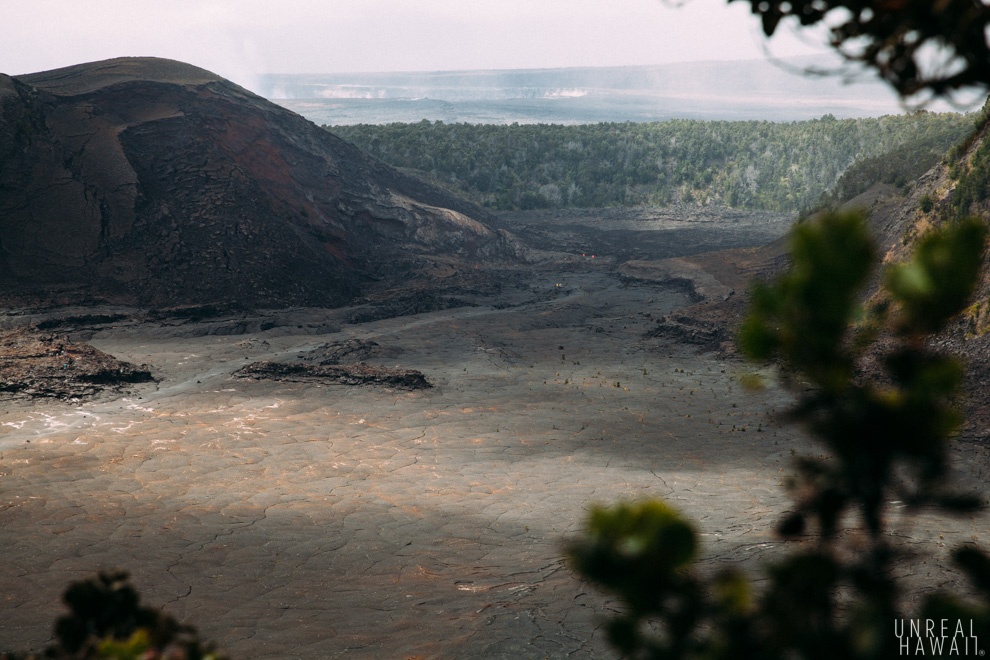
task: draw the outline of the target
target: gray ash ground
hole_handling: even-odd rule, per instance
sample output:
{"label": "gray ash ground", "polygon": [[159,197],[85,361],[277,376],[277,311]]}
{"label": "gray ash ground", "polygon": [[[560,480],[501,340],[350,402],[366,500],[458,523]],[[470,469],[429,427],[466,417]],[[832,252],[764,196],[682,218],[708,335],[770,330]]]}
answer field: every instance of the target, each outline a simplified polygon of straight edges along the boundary
{"label": "gray ash ground", "polygon": [[[694,520],[703,538],[702,571],[713,571],[726,564],[749,567],[783,549],[772,528],[789,503],[782,487],[794,454],[815,451],[798,431],[777,421],[792,399],[777,388],[747,394],[737,378],[747,367],[663,338],[645,337],[660,318],[689,302],[681,289],[622,279],[606,258],[593,261],[571,252],[551,262],[470,276],[448,291],[470,305],[353,323],[356,308],[261,311],[200,319],[151,319],[132,310],[89,310],[89,314],[126,316],[77,330],[96,348],[122,361],[149,365],[159,382],[131,385],[125,396],[98,397],[73,404],[45,399],[0,401],[0,543],[4,548],[2,646],[40,649],[49,640],[64,585],[101,569],[127,569],[146,601],[191,624],[236,658],[611,658],[601,625],[617,603],[576,578],[562,559],[562,544],[579,531],[591,504],[660,496]],[[931,557],[900,572],[923,585],[958,587],[960,576],[941,572],[947,548],[988,534],[984,517],[945,520],[923,515],[897,532],[900,543]],[[345,385],[320,379],[274,380],[233,377],[244,366],[262,362],[319,366],[323,361],[419,371],[434,387],[420,390]],[[957,449],[960,483],[983,484],[986,450],[969,445]],[[36,323],[58,314],[22,311],[4,322]],[[655,236],[655,245],[676,245],[678,231]],[[753,239],[736,225],[723,243]],[[574,235],[593,235],[582,219],[571,228]],[[716,235],[722,228],[714,222],[700,230]]]}
{"label": "gray ash ground", "polygon": [[660,259],[726,249],[764,245],[785,234],[794,217],[790,214],[715,207],[670,207],[652,208],[534,211],[523,211],[499,214],[497,221],[498,226],[513,232],[533,247],[595,257],[615,262],[643,259]]}

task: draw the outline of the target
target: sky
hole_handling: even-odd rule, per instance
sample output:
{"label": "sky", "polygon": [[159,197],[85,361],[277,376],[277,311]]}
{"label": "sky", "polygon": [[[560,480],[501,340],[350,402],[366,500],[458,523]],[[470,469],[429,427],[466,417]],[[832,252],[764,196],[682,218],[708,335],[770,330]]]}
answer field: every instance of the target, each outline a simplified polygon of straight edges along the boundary
{"label": "sky", "polygon": [[695,61],[754,59],[808,54],[825,51],[823,36],[791,28],[767,41],[744,1],[729,5],[723,0],[687,0],[678,7],[673,0],[161,0],[0,0],[4,17],[0,47],[0,72],[16,75],[120,56],[158,56],[189,62],[253,89],[253,80],[262,73],[323,73],[455,70],[640,65]]}

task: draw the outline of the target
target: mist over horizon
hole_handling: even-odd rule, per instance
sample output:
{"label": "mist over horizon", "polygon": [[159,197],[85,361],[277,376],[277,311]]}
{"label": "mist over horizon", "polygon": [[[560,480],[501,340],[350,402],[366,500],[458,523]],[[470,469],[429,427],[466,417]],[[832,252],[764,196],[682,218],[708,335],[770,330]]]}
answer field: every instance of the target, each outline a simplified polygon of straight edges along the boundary
{"label": "mist over horizon", "polygon": [[[911,112],[881,81],[872,76],[822,75],[808,70],[840,70],[837,62],[810,57],[771,60],[709,61],[647,66],[575,67],[544,69],[508,69],[319,74],[262,74],[256,80],[258,94],[301,114],[318,124],[339,125],[429,121],[508,124],[545,123],[570,124],[631,121],[637,122],[675,119],[801,121],[831,114],[838,118],[872,117]],[[942,102],[924,107],[934,111],[963,111],[975,109],[978,105],[954,107]]]}

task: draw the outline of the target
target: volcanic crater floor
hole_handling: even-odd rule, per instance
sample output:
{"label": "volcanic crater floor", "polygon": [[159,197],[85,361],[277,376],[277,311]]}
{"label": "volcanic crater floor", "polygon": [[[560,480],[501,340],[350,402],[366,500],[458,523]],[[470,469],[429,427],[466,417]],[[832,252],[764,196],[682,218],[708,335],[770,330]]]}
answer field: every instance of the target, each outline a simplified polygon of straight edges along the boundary
{"label": "volcanic crater floor", "polygon": [[[798,431],[777,421],[791,397],[777,388],[746,392],[738,382],[747,365],[659,339],[643,339],[657,317],[689,302],[678,289],[621,280],[607,268],[566,271],[533,269],[498,301],[358,324],[339,323],[348,310],[300,311],[308,320],[324,315],[326,333],[287,335],[287,325],[248,334],[189,336],[148,323],[96,329],[89,343],[121,360],[149,365],[158,382],[132,385],[124,394],[69,402],[15,399],[0,404],[0,611],[3,648],[41,650],[49,641],[65,585],[101,570],[127,570],[146,604],[160,606],[235,658],[609,658],[602,619],[617,610],[617,602],[576,577],[563,558],[564,543],[579,534],[592,504],[660,496],[695,521],[703,542],[701,570],[771,558],[782,546],[772,529],[788,502],[783,486],[794,454],[816,451]],[[304,380],[235,379],[234,372],[255,361],[291,361],[329,342],[374,341],[383,351],[368,363],[420,371],[434,387],[415,391]],[[923,522],[909,540],[922,548],[950,545],[987,532],[985,518],[974,518],[944,526]],[[973,480],[986,462],[982,454],[967,463]]]}

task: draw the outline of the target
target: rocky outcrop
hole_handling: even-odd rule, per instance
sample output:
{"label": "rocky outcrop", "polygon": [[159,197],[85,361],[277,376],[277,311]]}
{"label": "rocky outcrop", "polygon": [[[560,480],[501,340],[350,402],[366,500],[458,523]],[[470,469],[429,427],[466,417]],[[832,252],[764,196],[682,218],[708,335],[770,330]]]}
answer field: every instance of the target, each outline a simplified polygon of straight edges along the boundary
{"label": "rocky outcrop", "polygon": [[706,351],[720,351],[731,352],[731,348],[727,345],[735,338],[732,325],[703,318],[689,313],[675,313],[663,316],[657,323],[655,328],[646,333],[645,338],[659,338],[692,345]]}
{"label": "rocky outcrop", "polygon": [[302,381],[317,380],[344,385],[373,385],[391,389],[414,390],[433,388],[421,371],[372,365],[361,363],[351,365],[329,366],[314,365],[305,363],[289,363],[264,361],[250,364],[233,373],[234,377],[241,378],[266,379],[280,381]]}
{"label": "rocky outcrop", "polygon": [[365,283],[402,281],[424,263],[438,261],[473,264],[519,258],[526,250],[508,233],[488,227],[484,210],[382,164],[301,117],[207,71],[180,62],[151,58],[123,58],[12,78],[0,75],[0,284],[8,297],[53,303],[103,301],[158,306],[236,302],[250,306],[337,305],[355,296]]}
{"label": "rocky outcrop", "polygon": [[636,260],[626,262],[620,265],[619,272],[624,279],[646,281],[681,287],[691,298],[694,302],[709,301],[723,301],[735,294],[734,289],[720,282],[715,276],[700,265],[685,258],[672,258],[658,261]]}
{"label": "rocky outcrop", "polygon": [[118,389],[127,384],[145,382],[155,380],[146,365],[137,366],[119,360],[88,345],[71,341],[63,335],[26,328],[0,332],[0,397],[17,396],[69,399],[95,394],[107,388]]}
{"label": "rocky outcrop", "polygon": [[386,357],[393,357],[399,353],[394,349],[384,347],[372,340],[351,338],[347,340],[323,344],[303,354],[297,356],[301,362],[319,366],[339,365],[345,361],[356,362],[363,362],[368,359]]}
{"label": "rocky outcrop", "polygon": [[367,364],[364,360],[396,357],[400,351],[389,347],[384,347],[372,340],[351,338],[343,341],[326,343],[297,356],[297,361],[288,362],[274,361],[254,362],[234,372],[233,377],[267,380],[299,382],[314,381],[355,386],[377,386],[391,389],[412,390],[429,389],[433,386],[420,371],[402,368]]}

